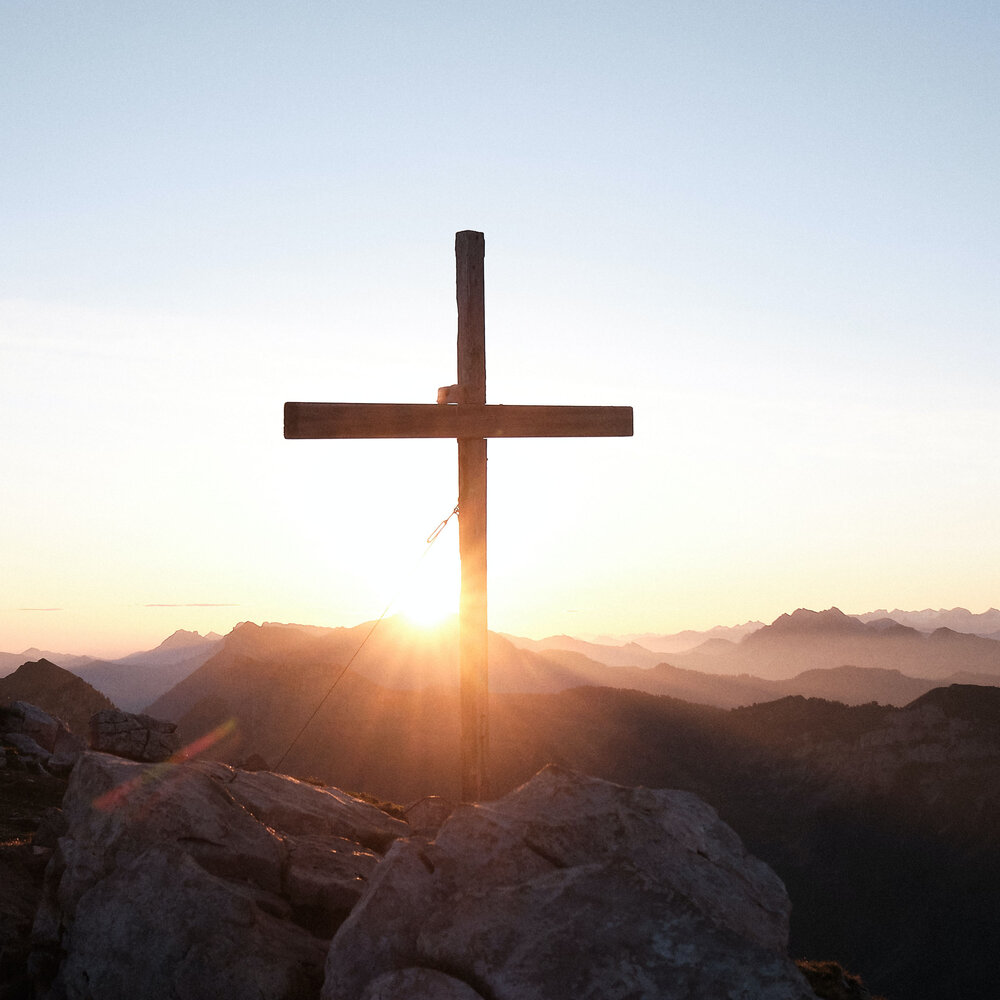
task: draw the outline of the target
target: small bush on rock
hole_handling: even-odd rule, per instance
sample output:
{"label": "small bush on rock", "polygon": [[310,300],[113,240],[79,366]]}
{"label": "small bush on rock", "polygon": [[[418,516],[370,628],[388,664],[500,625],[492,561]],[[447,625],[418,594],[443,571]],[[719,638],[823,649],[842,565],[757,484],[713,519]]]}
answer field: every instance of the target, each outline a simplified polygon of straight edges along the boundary
{"label": "small bush on rock", "polygon": [[807,980],[816,995],[824,1000],[885,1000],[884,997],[873,996],[863,983],[861,977],[848,973],[839,963],[832,961],[819,961],[797,960],[796,964]]}

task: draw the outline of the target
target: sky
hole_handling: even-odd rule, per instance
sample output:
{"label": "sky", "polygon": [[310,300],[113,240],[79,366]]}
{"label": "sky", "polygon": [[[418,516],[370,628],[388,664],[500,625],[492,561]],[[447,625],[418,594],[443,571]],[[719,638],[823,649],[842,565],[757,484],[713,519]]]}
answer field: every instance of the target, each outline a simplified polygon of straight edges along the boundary
{"label": "sky", "polygon": [[773,618],[796,608],[987,608],[1000,602],[999,282],[1000,12],[989,2],[591,2],[285,2],[0,0],[0,647],[111,656],[153,647],[177,628],[224,633],[243,620],[353,626],[392,609],[454,607],[459,579],[455,520],[428,551],[424,539],[457,503],[456,445],[451,441],[284,441],[284,401],[431,402],[455,377],[454,232],[485,232],[488,402],[633,405],[634,438],[494,440],[489,443],[489,626],[527,636],[668,632]]}

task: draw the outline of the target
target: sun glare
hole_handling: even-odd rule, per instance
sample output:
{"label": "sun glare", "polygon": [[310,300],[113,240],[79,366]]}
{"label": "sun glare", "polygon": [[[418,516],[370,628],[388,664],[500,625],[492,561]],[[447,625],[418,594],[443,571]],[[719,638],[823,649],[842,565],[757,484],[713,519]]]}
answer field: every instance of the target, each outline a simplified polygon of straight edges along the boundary
{"label": "sun glare", "polygon": [[460,576],[458,566],[450,559],[428,559],[415,575],[396,603],[396,610],[414,625],[425,628],[438,625],[458,612],[459,604]]}
{"label": "sun glare", "polygon": [[458,600],[457,593],[450,593],[447,589],[434,587],[422,588],[417,587],[403,597],[399,603],[399,612],[413,624],[422,627],[430,627],[440,624],[458,611]]}

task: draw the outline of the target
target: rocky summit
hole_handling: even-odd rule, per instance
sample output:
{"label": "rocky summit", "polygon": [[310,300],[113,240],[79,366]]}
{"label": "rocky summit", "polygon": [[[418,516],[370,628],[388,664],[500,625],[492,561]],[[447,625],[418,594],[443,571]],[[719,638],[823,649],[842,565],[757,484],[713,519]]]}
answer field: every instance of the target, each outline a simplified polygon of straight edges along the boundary
{"label": "rocky summit", "polygon": [[49,865],[34,929],[36,976],[49,982],[42,994],[54,1000],[90,1000],[242,997],[295,998],[317,995],[329,938],[358,897],[382,850],[409,828],[370,805],[332,789],[323,789],[274,774],[244,772],[213,762],[150,765],[88,751],[73,770],[63,804],[65,832]]}
{"label": "rocky summit", "polygon": [[624,787],[551,766],[498,802],[459,806],[437,831],[414,834],[408,825],[343,792],[267,772],[248,772],[210,761],[149,765],[86,751],[71,774],[63,806],[63,833],[49,865],[35,925],[31,970],[45,1000],[194,1000],[252,996],[268,1000],[389,1000],[393,998],[636,998],[738,996],[744,1000],[808,1000],[813,994],[787,955],[789,902],[783,884],[765,864],[747,854],[735,833],[692,793]]}
{"label": "rocky summit", "polygon": [[459,806],[431,842],[415,837],[393,844],[362,898],[335,937],[327,958],[323,1000],[369,1000],[423,996],[452,1000],[537,998],[541,1000],[597,1000],[609,997],[662,998],[740,997],[744,1000],[804,1000],[814,995],[787,955],[789,902],[782,883],[766,865],[747,854],[735,833],[698,797],[688,792],[623,787],[550,766],[499,802]]}

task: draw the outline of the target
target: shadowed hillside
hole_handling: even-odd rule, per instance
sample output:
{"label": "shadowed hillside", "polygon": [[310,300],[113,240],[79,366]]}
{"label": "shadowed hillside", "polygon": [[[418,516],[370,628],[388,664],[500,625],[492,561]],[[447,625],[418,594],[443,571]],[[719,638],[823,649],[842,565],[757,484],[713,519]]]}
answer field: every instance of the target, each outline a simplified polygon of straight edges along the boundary
{"label": "shadowed hillside", "polygon": [[24,701],[33,704],[64,721],[71,730],[86,741],[91,715],[102,710],[116,707],[106,696],[72,673],[43,659],[35,662],[24,663],[13,673],[0,679],[0,702]]}

